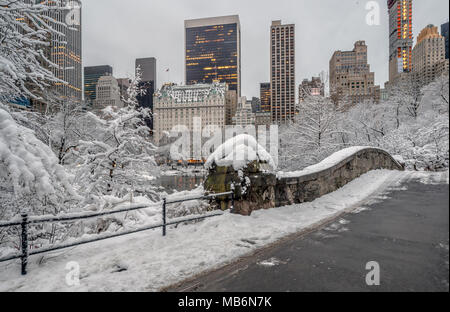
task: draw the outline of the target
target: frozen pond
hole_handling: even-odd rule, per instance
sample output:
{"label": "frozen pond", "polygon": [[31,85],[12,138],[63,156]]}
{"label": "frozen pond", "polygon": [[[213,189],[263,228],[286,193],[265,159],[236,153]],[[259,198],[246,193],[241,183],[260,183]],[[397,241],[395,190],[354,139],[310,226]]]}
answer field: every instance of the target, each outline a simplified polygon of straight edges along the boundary
{"label": "frozen pond", "polygon": [[167,193],[171,194],[175,191],[188,191],[192,190],[196,188],[202,184],[205,178],[203,174],[190,175],[182,174],[177,175],[161,175],[157,180],[157,185],[163,187]]}

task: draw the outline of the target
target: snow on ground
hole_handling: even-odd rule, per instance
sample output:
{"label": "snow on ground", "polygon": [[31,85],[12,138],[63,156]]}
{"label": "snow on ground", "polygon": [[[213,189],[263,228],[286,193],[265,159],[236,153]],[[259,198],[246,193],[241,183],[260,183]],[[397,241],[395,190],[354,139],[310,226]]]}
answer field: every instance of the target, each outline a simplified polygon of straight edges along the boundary
{"label": "snow on ground", "polygon": [[420,183],[424,184],[433,185],[442,184],[444,183],[449,184],[449,170],[445,170],[447,171],[435,172],[423,172],[425,171],[413,172],[411,175],[411,179],[415,179],[419,181]]}
{"label": "snow on ground", "polygon": [[170,169],[166,170],[162,170],[161,175],[164,176],[203,176],[207,174],[207,170],[203,168],[194,167],[188,168],[177,168],[176,170]]}
{"label": "snow on ground", "polygon": [[[41,256],[32,256],[29,260],[29,274],[24,277],[20,276],[20,266],[19,261],[0,264],[0,291],[156,291],[161,288],[181,281],[204,271],[220,267],[265,245],[272,243],[289,234],[313,227],[344,212],[359,208],[361,202],[407,177],[408,173],[396,171],[378,170],[369,172],[335,192],[322,197],[313,202],[274,209],[256,211],[249,217],[226,213],[221,216],[208,219],[198,223],[169,228],[167,237],[163,238],[160,229],[90,244]],[[80,269],[80,283],[77,287],[66,285],[67,264],[73,261],[78,262]]]}
{"label": "snow on ground", "polygon": [[285,264],[282,261],[274,257],[272,257],[272,258],[258,262],[257,264],[264,267],[270,267],[277,266],[281,264]]}

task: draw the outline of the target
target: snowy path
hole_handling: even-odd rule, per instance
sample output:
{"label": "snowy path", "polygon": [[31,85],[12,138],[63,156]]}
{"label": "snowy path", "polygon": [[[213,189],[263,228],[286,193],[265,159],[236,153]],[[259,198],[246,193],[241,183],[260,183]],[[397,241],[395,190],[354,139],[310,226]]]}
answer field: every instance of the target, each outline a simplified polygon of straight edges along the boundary
{"label": "snowy path", "polygon": [[[359,204],[391,187],[396,187],[402,180],[410,178],[413,173],[382,170],[370,172],[348,184],[338,191],[322,197],[314,202],[268,210],[254,212],[251,217],[246,217],[228,214],[207,220],[200,223],[182,226],[177,229],[169,229],[167,238],[161,237],[161,229],[90,244],[52,254],[46,254],[45,259],[35,256],[30,258],[29,272],[26,277],[20,276],[20,267],[18,261],[0,265],[0,291],[156,291],[161,288],[181,281],[202,272],[222,266],[275,241],[285,236],[314,226],[350,210],[357,209]],[[80,267],[80,286],[70,286],[66,285],[67,263],[76,261]],[[436,179],[448,181],[448,172],[440,174]],[[423,178],[430,179],[425,173]]]}
{"label": "snowy path", "polygon": [[[427,181],[416,175],[413,180],[405,179],[400,187],[396,186],[376,195],[376,202],[365,204],[363,208],[338,218],[325,225],[306,233],[295,234],[234,263],[167,289],[171,292],[333,292],[347,292],[351,291],[364,292],[449,292],[449,189],[443,178],[439,182],[434,175],[429,175]],[[375,261],[381,266],[380,286],[369,286],[366,282],[366,264],[370,261]]]}

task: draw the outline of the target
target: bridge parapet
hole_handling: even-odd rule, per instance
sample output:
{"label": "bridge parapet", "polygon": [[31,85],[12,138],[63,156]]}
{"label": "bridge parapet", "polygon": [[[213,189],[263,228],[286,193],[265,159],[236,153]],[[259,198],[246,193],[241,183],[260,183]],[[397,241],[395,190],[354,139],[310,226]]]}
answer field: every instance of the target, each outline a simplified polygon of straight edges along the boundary
{"label": "bridge parapet", "polygon": [[[205,189],[209,189],[213,184],[212,179],[216,184],[218,180],[230,182],[237,178],[217,179],[217,172],[235,177],[239,177],[239,181],[244,181],[244,184],[236,182],[235,195],[234,212],[244,215],[250,215],[253,210],[266,209],[308,202],[335,191],[362,175],[372,170],[382,169],[395,170],[404,170],[403,166],[399,163],[387,152],[381,149],[370,147],[351,147],[338,152],[318,164],[296,172],[283,172],[273,173],[255,170],[259,166],[251,165],[252,170],[243,170],[244,175],[235,173],[229,168],[213,167],[205,183]],[[230,186],[224,185],[220,189],[228,191]],[[218,203],[220,207],[224,207],[223,203]]]}

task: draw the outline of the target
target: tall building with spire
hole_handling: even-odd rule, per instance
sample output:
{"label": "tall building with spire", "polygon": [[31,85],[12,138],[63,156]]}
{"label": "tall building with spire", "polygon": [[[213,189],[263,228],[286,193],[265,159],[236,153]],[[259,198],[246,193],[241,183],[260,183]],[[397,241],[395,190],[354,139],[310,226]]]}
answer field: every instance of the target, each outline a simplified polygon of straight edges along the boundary
{"label": "tall building with spire", "polygon": [[271,26],[270,55],[270,60],[271,68],[270,72],[271,78],[270,84],[271,88],[271,109],[273,122],[278,123],[284,123],[293,119],[295,115],[295,95],[296,91],[295,82],[295,24],[287,24],[283,25],[280,21],[273,21]]}
{"label": "tall building with spire", "polygon": [[413,46],[412,15],[412,0],[388,0],[389,26],[389,84],[393,84],[406,73],[412,72],[412,50]]}
{"label": "tall building with spire", "polygon": [[228,84],[229,90],[236,91],[237,98],[241,96],[241,38],[240,21],[238,15],[227,16],[188,20],[185,21],[185,76],[187,85],[191,85],[201,83],[211,83],[215,81],[224,82]]}

